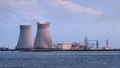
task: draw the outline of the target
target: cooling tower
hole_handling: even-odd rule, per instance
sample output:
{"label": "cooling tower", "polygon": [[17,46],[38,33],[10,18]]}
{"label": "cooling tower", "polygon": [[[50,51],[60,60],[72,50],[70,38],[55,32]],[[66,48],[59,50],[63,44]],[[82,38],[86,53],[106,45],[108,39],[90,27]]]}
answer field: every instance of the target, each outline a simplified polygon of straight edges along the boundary
{"label": "cooling tower", "polygon": [[16,49],[29,49],[33,48],[33,44],[32,33],[32,26],[30,25],[20,25],[20,32],[19,39],[17,44]]}
{"label": "cooling tower", "polygon": [[50,23],[48,22],[44,23],[37,23],[37,33],[34,45],[34,49],[48,48],[52,48],[53,46],[52,47],[52,42],[50,34]]}

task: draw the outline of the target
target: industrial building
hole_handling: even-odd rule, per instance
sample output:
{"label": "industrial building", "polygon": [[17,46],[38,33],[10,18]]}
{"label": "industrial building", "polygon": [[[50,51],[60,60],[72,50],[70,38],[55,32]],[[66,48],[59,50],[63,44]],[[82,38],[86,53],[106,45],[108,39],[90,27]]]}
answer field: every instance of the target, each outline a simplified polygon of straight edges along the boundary
{"label": "industrial building", "polygon": [[20,25],[20,32],[19,39],[17,44],[16,49],[32,49],[33,48],[33,44],[32,31],[32,26],[30,25]]}
{"label": "industrial building", "polygon": [[32,48],[36,49],[47,48],[53,48],[52,39],[51,40],[50,29],[50,23],[48,22],[44,22],[46,23],[37,23],[37,31],[36,38],[34,43],[34,47]]}
{"label": "industrial building", "polygon": [[70,43],[56,43],[58,44],[54,44],[54,48],[62,50],[70,50],[72,48],[72,44]]}
{"label": "industrial building", "polygon": [[75,43],[72,43],[71,51],[72,50],[84,50],[88,49],[88,46],[84,45],[82,45],[79,43],[73,42]]}
{"label": "industrial building", "polygon": [[58,44],[54,44],[54,48],[62,50],[83,50],[88,49],[88,46],[82,45],[81,45],[78,43],[56,43]]}

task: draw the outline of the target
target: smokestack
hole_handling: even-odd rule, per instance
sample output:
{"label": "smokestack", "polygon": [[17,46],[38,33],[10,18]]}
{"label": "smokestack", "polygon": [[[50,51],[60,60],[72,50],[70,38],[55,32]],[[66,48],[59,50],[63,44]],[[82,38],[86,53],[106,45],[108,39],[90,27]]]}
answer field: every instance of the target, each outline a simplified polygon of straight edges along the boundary
{"label": "smokestack", "polygon": [[32,26],[30,25],[20,25],[20,32],[19,39],[17,44],[16,49],[32,49],[33,48],[33,44],[32,33]]}
{"label": "smokestack", "polygon": [[50,33],[50,23],[48,22],[44,23],[37,23],[37,33],[35,41],[34,46],[35,49],[48,48],[52,48],[53,47],[51,38]]}
{"label": "smokestack", "polygon": [[106,48],[110,47],[108,46],[109,44],[108,38],[106,41]]}
{"label": "smokestack", "polygon": [[96,40],[96,48],[99,48],[99,42],[100,41]]}

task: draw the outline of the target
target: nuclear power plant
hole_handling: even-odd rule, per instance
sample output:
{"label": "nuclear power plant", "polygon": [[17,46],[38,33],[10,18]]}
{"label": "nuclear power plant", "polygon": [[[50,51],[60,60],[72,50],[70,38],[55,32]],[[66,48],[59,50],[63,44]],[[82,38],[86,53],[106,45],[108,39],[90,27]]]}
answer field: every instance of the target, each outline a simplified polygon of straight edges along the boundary
{"label": "nuclear power plant", "polygon": [[[44,50],[43,51],[45,50],[50,51],[48,50],[53,51],[58,50],[62,51],[60,50],[111,50],[111,49],[108,45],[108,40],[106,40],[106,47],[101,47],[100,49],[99,45],[99,41],[97,40],[88,40],[87,36],[86,38],[85,36],[84,43],[84,44],[79,43],[81,42],[77,43],[78,42],[70,43],[59,43],[55,44],[55,42],[53,45],[52,39],[50,33],[50,22],[40,23],[38,21],[37,26],[36,36],[33,43],[32,32],[32,26],[30,25],[20,25],[20,32],[18,41],[17,45],[15,49],[18,50],[23,51],[21,50],[26,51],[26,50],[29,51],[40,51]],[[95,46],[97,47],[94,47]]]}
{"label": "nuclear power plant", "polygon": [[37,23],[37,32],[35,41],[34,45],[34,49],[48,48],[53,48],[51,37],[50,32],[50,23],[48,22],[44,23]]}
{"label": "nuclear power plant", "polygon": [[20,32],[19,39],[17,44],[16,49],[32,49],[33,48],[33,44],[32,31],[32,26],[30,25],[20,25]]}

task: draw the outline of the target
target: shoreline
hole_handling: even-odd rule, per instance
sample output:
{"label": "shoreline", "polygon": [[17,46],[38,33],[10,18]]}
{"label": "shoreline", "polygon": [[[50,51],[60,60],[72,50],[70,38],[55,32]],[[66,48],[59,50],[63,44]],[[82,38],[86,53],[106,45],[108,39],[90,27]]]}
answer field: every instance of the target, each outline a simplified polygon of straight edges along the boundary
{"label": "shoreline", "polygon": [[35,52],[48,51],[120,51],[120,49],[112,49],[108,50],[110,49],[106,50],[108,49],[104,50],[99,49],[95,50],[65,50],[53,49],[22,49],[24,50],[20,49],[22,50],[10,49],[5,50],[1,49],[0,51],[14,51],[27,52]]}

